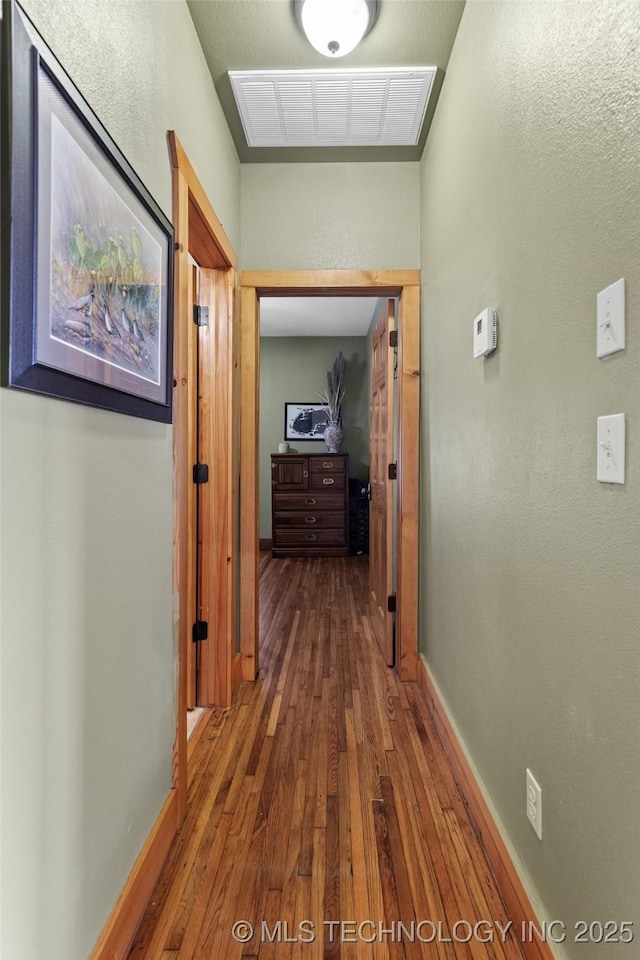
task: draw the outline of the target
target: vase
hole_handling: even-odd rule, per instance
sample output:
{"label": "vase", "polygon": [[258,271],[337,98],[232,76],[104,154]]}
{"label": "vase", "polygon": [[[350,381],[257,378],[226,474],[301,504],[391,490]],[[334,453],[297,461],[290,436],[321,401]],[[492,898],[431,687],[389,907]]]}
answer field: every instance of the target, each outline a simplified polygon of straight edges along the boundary
{"label": "vase", "polygon": [[339,422],[334,420],[329,420],[324,432],[324,439],[329,453],[338,453],[342,443],[344,435],[343,430]]}

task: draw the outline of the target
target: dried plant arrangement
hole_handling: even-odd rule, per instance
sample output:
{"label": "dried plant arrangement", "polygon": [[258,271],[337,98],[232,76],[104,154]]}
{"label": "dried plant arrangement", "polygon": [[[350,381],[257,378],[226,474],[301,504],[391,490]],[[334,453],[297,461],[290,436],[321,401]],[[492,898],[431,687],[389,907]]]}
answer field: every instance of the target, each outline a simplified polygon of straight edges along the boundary
{"label": "dried plant arrangement", "polygon": [[346,362],[341,350],[335,359],[331,368],[327,373],[327,387],[325,391],[318,395],[322,401],[327,410],[330,421],[337,422],[340,417],[340,409],[345,393],[345,389],[343,385]]}

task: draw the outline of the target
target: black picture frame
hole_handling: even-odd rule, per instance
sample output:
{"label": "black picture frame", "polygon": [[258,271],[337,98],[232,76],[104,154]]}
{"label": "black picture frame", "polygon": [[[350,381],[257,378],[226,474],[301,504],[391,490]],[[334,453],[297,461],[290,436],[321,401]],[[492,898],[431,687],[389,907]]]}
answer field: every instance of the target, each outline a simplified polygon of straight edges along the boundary
{"label": "black picture frame", "polygon": [[324,431],[329,420],[329,416],[326,405],[319,402],[302,403],[284,402],[284,440],[320,441],[324,440]]}
{"label": "black picture frame", "polygon": [[2,247],[0,266],[1,384],[166,423],[171,422],[173,375],[173,227],[118,147],[15,0],[3,0],[2,59],[0,239]]}

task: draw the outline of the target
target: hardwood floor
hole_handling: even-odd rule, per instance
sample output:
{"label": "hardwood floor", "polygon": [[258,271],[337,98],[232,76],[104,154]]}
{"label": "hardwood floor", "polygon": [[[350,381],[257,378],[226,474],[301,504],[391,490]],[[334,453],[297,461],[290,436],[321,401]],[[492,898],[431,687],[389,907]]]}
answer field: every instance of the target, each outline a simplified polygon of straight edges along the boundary
{"label": "hardwood floor", "polygon": [[417,685],[399,683],[378,652],[367,615],[367,558],[276,560],[261,558],[261,676],[256,684],[243,684],[232,707],[205,717],[190,760],[188,813],[129,954],[131,960],[229,960],[242,957],[279,958],[425,958],[439,960],[522,960],[524,955],[508,917]]}

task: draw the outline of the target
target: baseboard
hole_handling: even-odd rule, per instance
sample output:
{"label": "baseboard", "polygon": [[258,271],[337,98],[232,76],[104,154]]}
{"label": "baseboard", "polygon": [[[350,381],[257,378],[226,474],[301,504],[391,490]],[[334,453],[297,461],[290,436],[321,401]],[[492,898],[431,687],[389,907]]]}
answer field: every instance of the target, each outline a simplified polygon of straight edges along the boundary
{"label": "baseboard", "polygon": [[172,789],[149,835],[91,955],[89,960],[122,960],[126,957],[178,828],[178,801],[177,790]]}
{"label": "baseboard", "polygon": [[267,539],[259,538],[259,549],[262,551],[271,550],[273,545],[273,539]]}
{"label": "baseboard", "polygon": [[[523,930],[522,924],[539,924],[528,896],[469,764],[423,660],[419,657],[419,683],[426,697],[429,711],[448,758],[452,772],[474,820],[479,838],[495,877],[509,916],[517,930]],[[555,960],[549,944],[534,937],[520,943],[527,960]]]}

